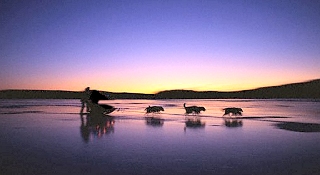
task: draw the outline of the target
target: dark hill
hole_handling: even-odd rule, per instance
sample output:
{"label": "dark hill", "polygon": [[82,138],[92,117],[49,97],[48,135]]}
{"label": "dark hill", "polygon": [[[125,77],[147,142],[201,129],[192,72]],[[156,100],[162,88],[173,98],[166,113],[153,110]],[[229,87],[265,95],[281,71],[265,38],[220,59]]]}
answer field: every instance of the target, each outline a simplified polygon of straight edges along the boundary
{"label": "dark hill", "polygon": [[203,91],[181,90],[177,90],[163,91],[155,94],[155,98],[160,99],[212,99],[223,98],[221,99],[230,98],[243,98],[241,99],[250,98],[248,99],[259,98],[263,99],[272,98],[305,98],[320,99],[320,79],[315,80],[301,83],[296,83],[278,86],[264,87],[251,90],[237,91],[230,92],[208,91]]}
{"label": "dark hill", "polygon": [[315,80],[301,83],[296,83],[279,86],[275,86],[259,88],[258,89],[242,91],[238,92],[241,96],[245,97],[250,98],[315,98],[320,99],[320,79]]}

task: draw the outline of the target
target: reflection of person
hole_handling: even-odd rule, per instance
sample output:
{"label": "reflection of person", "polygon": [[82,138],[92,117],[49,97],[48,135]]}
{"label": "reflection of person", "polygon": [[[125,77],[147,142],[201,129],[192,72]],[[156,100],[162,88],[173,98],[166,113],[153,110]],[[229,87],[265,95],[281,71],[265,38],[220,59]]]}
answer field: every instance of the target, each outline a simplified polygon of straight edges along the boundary
{"label": "reflection of person", "polygon": [[81,102],[82,104],[80,113],[83,113],[85,106],[86,108],[86,112],[89,112],[90,110],[89,106],[88,105],[90,98],[91,94],[90,87],[87,87],[83,93],[81,98]]}
{"label": "reflection of person", "polygon": [[87,143],[89,142],[91,136],[97,137],[100,138],[105,134],[113,133],[114,131],[114,127],[115,121],[113,117],[109,116],[101,115],[102,114],[89,113],[85,119],[81,113],[80,115],[81,121],[80,132],[84,142]]}
{"label": "reflection of person", "polygon": [[80,114],[81,122],[80,130],[82,138],[83,138],[84,142],[88,143],[90,134],[90,132],[87,124],[88,118],[86,118],[86,123],[82,114]]}

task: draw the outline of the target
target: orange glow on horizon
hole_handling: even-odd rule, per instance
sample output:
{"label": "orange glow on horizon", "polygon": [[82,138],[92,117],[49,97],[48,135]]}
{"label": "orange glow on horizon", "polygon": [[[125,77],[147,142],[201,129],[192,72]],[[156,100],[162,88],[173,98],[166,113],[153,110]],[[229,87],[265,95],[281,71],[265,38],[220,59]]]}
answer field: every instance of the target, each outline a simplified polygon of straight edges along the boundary
{"label": "orange glow on horizon", "polygon": [[[72,74],[65,77],[40,75],[26,80],[16,80],[14,79],[10,82],[6,83],[6,86],[2,85],[1,89],[18,89],[41,90],[57,90],[78,91],[82,91],[87,87],[103,91],[114,92],[142,93],[151,94],[166,90],[174,90],[179,89],[201,91],[233,91],[248,90],[263,87],[280,85],[308,81],[313,79],[317,79],[317,77],[303,74],[299,77],[290,76],[289,73],[275,72],[266,74],[256,74],[253,70],[246,72],[241,72],[237,73],[227,72],[231,75],[218,74],[219,72],[214,74],[216,76],[209,76],[213,74],[206,70],[204,76],[198,72],[194,73],[189,71],[176,71],[180,73],[172,71],[161,73],[159,71],[154,74],[149,74],[145,75],[141,72],[135,73],[119,69],[119,73],[118,71],[104,73],[94,72],[78,74]],[[131,77],[127,77],[127,75],[131,75]]]}
{"label": "orange glow on horizon", "polygon": [[[231,84],[226,83],[222,83],[214,85],[198,86],[185,85],[184,88],[182,85],[178,86],[170,84],[163,85],[147,86],[140,86],[133,84],[129,86],[121,84],[107,85],[106,86],[99,84],[94,84],[96,83],[86,85],[82,84],[74,85],[76,84],[71,85],[67,85],[63,87],[58,87],[56,88],[52,86],[48,88],[44,87],[35,88],[29,87],[31,88],[19,88],[22,89],[47,90],[58,90],[79,91],[83,91],[86,87],[90,87],[91,89],[95,89],[103,91],[113,92],[117,92],[119,93],[123,92],[132,93],[138,93],[153,94],[161,91],[168,90],[176,90],[178,89],[183,90],[206,91],[219,91],[223,92],[234,91],[249,90],[264,87],[282,85],[288,83],[271,83],[273,82],[265,83],[264,84],[250,83],[245,84],[239,83],[229,83]],[[290,83],[298,83],[296,82],[287,82]],[[303,82],[302,80],[298,82]]]}

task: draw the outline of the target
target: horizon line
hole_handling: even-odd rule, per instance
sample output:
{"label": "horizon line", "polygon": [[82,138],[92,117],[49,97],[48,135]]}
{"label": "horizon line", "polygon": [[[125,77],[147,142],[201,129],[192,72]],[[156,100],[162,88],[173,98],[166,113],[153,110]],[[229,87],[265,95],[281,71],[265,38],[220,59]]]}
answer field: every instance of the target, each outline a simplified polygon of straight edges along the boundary
{"label": "horizon line", "polygon": [[[229,91],[225,91],[209,90],[198,90],[186,89],[180,88],[182,89],[177,89],[163,90],[152,93],[134,92],[114,92],[103,90],[95,89],[95,90],[112,93],[125,93],[142,94],[151,94],[149,95],[155,94],[166,91],[186,91],[203,92],[227,92],[225,93],[232,92],[237,92],[254,90],[262,88],[266,88],[273,87],[289,85],[294,84],[306,83],[314,81],[320,80],[320,78],[316,78],[318,79],[314,79],[298,82],[289,83],[276,85],[264,86],[250,89],[246,89]],[[1,89],[0,91],[21,90],[19,91],[59,91],[76,92],[82,92],[84,91],[72,90],[65,90],[57,89],[53,90],[43,89]]]}

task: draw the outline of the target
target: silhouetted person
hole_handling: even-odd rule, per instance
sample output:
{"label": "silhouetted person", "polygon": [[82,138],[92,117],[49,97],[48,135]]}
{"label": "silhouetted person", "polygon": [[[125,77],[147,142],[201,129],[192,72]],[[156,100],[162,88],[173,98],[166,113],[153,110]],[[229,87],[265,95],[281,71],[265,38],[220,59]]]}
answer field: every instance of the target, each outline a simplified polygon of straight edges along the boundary
{"label": "silhouetted person", "polygon": [[88,104],[88,103],[90,99],[91,94],[90,87],[87,87],[83,93],[81,98],[81,102],[82,104],[80,113],[82,114],[85,107],[86,107],[86,112],[89,112],[90,110]]}
{"label": "silhouetted person", "polygon": [[114,108],[113,106],[105,104],[98,104],[99,100],[108,100],[109,98],[98,91],[96,90],[91,90],[89,89],[91,88],[87,87],[84,92],[81,98],[81,102],[82,104],[80,112],[82,115],[83,113],[85,106],[87,110],[85,111],[88,113],[101,113],[108,114],[116,110],[118,108]]}

